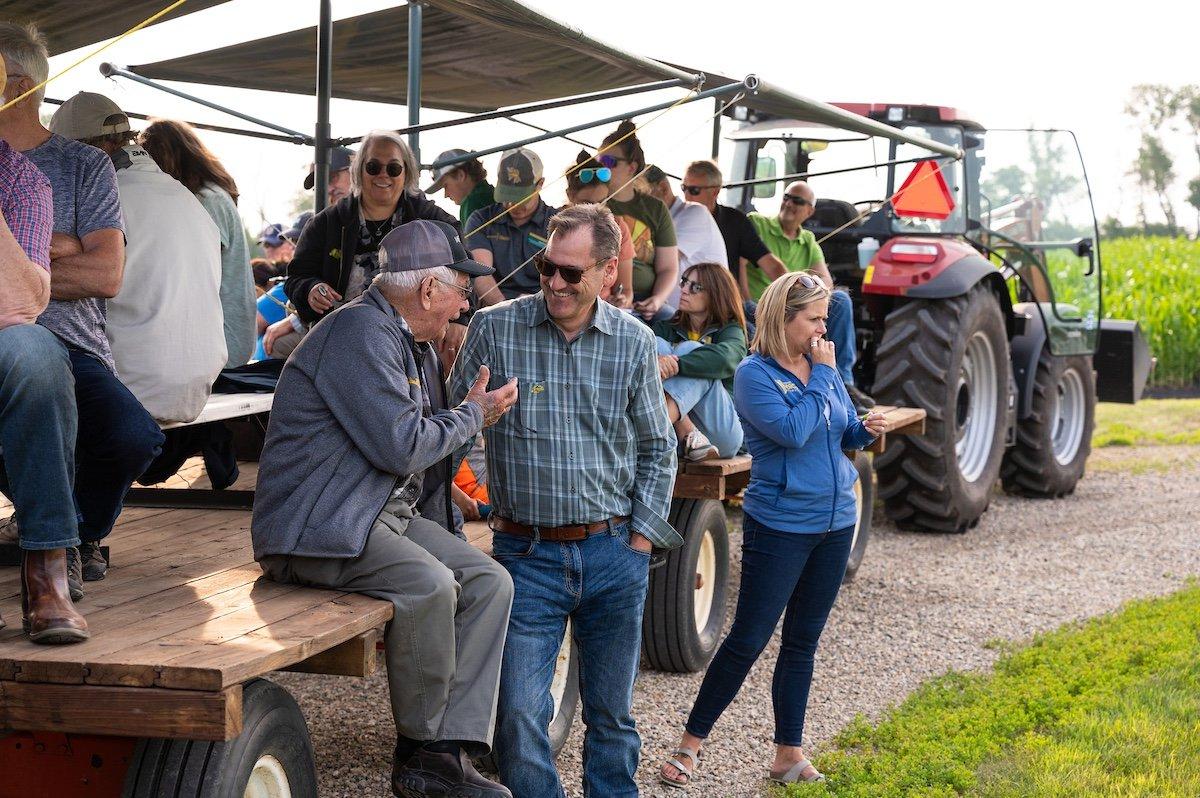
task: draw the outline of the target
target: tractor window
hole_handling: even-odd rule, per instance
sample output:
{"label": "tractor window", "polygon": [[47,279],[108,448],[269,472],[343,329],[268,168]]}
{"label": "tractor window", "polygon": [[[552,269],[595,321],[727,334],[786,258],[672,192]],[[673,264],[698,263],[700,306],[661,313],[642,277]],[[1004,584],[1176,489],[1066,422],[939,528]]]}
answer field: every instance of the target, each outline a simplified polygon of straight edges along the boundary
{"label": "tractor window", "polygon": [[[963,233],[966,229],[966,218],[963,167],[962,161],[952,162],[949,158],[937,160],[941,174],[947,184],[954,206],[949,216],[943,219],[893,216],[892,225],[894,232],[905,234],[936,233]],[[906,132],[962,148],[962,130],[956,126],[927,126],[911,125],[904,128]],[[930,152],[922,147],[900,142],[895,149],[893,158],[900,161],[929,156]],[[891,184],[893,192],[897,191],[920,164],[897,164]]]}
{"label": "tractor window", "polygon": [[1039,303],[1050,334],[1052,352],[1062,355],[1093,351],[1100,314],[1100,244],[1083,163],[1074,135],[1070,131],[994,130],[986,132],[984,145],[973,154],[979,165],[979,203],[971,210],[981,224],[980,241],[998,252],[1019,275],[1014,285],[1016,301]]}

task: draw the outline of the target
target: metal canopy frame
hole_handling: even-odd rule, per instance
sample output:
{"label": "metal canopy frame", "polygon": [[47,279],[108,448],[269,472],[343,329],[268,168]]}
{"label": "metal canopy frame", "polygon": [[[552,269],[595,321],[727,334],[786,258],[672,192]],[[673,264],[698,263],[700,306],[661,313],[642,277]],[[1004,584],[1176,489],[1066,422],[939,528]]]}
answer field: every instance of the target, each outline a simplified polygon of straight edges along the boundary
{"label": "metal canopy frame", "polygon": [[[434,169],[515,147],[522,146],[668,107],[707,98],[717,98],[740,90],[750,94],[767,94],[775,101],[790,102],[811,112],[814,121],[875,136],[904,141],[955,159],[962,158],[962,151],[826,104],[800,97],[749,75],[741,81],[732,81],[711,89],[696,92],[693,96],[570,127],[434,163]],[[362,139],[331,139],[329,113],[332,90],[333,27],[332,0],[319,0],[319,21],[317,31],[317,59],[315,80],[317,119],[312,137],[163,85],[125,69],[108,64],[101,65],[102,75],[124,77],[290,136],[294,143],[314,146],[314,206],[319,212],[326,204],[330,147]],[[406,98],[409,126],[396,132],[406,134],[419,164],[419,134],[424,130],[444,128],[534,111],[567,106],[686,84],[689,79],[685,77],[491,111],[427,125],[420,125],[423,0],[408,0],[408,82]],[[635,63],[651,63],[648,59],[610,47],[546,17],[546,24],[570,37],[587,42]],[[701,73],[689,75],[694,91],[704,84],[705,76]],[[718,148],[720,116],[715,117],[713,133],[713,152]],[[652,62],[656,67],[687,76],[686,71],[658,62]],[[502,0],[511,9],[529,11],[517,0]]]}

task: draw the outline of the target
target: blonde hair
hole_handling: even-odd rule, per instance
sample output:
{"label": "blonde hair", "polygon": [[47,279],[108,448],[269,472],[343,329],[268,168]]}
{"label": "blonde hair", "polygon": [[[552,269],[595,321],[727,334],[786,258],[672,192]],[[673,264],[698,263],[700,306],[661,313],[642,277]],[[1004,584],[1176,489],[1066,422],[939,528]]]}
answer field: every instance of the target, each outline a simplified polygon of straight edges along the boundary
{"label": "blonde hair", "polygon": [[798,271],[787,273],[777,278],[769,285],[757,305],[755,334],[750,347],[751,351],[777,359],[793,356],[786,338],[785,327],[811,302],[830,299],[831,292],[818,275],[810,271]]}

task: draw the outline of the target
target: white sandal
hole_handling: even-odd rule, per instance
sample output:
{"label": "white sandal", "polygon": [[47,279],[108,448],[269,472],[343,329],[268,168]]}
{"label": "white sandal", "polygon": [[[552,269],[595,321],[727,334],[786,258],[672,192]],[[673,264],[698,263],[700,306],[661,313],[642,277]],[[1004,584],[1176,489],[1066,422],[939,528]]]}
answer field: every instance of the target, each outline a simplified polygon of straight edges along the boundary
{"label": "white sandal", "polygon": [[[686,788],[690,783],[694,768],[698,766],[700,755],[700,750],[678,747],[664,763],[659,772],[659,781],[668,786],[679,789]],[[675,767],[684,780],[671,779],[662,771],[668,765]],[[692,762],[691,768],[680,761],[682,756],[687,756]]]}
{"label": "white sandal", "polygon": [[809,777],[802,776],[803,771],[812,765],[809,759],[805,758],[796,763],[784,773],[777,775],[773,772],[769,773],[769,778],[772,782],[783,785],[807,782],[820,782],[826,780],[825,776],[814,769],[817,775]]}

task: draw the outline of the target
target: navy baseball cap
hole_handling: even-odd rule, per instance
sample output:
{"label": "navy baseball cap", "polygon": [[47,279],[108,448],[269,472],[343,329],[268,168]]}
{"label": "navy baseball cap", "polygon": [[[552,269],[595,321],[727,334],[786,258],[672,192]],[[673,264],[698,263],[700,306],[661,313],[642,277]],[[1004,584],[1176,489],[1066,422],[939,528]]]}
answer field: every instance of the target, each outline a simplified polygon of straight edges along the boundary
{"label": "navy baseball cap", "polygon": [[[332,174],[336,172],[349,169],[354,155],[354,151],[346,147],[336,147],[330,153],[329,173]],[[315,183],[315,165],[313,165],[304,182],[304,189],[311,190]]]}
{"label": "navy baseball cap", "polygon": [[283,237],[294,243],[298,242],[299,238],[308,222],[314,217],[314,211],[305,211],[298,216],[292,224],[291,228],[281,233]]}
{"label": "navy baseball cap", "polygon": [[381,241],[378,253],[378,260],[381,272],[398,272],[447,267],[474,277],[492,275],[495,269],[479,263],[470,258],[463,245],[457,229],[448,223],[429,220],[415,220],[394,228]]}
{"label": "navy baseball cap", "polygon": [[284,231],[283,225],[278,223],[273,223],[265,226],[257,239],[258,243],[273,247],[280,246],[285,240],[283,235]]}

